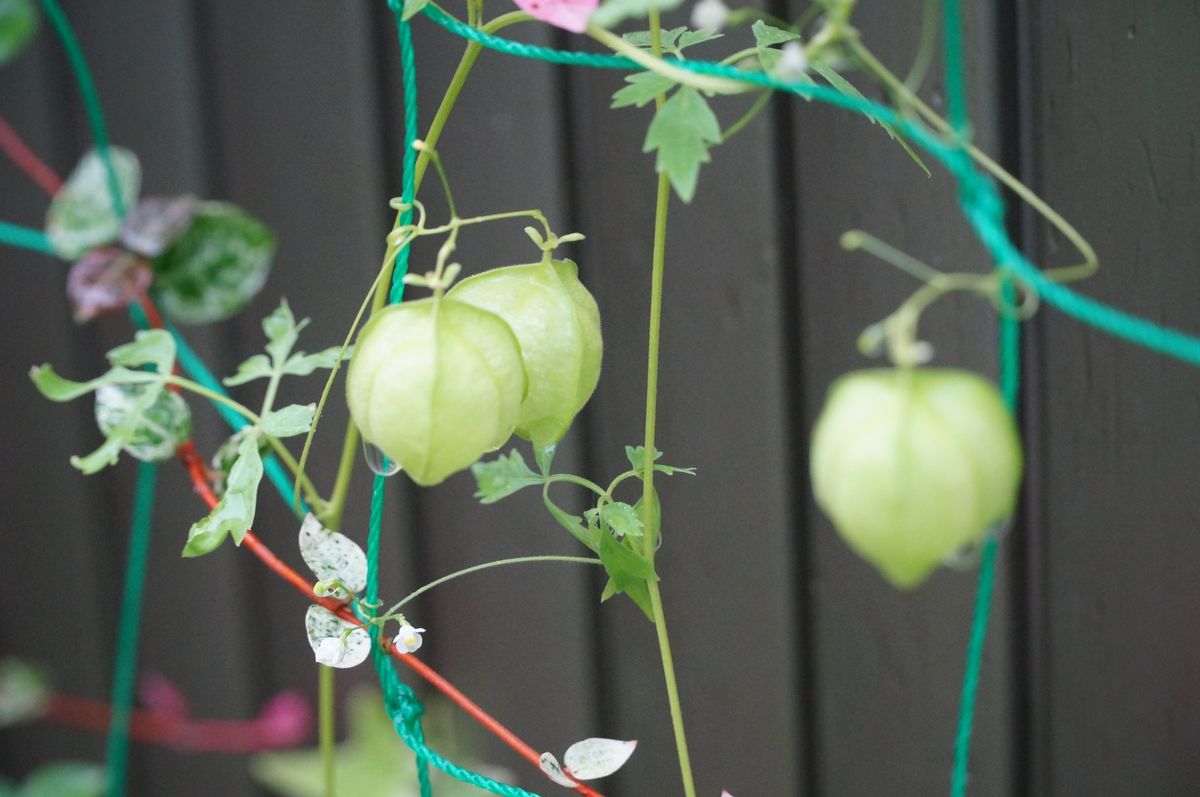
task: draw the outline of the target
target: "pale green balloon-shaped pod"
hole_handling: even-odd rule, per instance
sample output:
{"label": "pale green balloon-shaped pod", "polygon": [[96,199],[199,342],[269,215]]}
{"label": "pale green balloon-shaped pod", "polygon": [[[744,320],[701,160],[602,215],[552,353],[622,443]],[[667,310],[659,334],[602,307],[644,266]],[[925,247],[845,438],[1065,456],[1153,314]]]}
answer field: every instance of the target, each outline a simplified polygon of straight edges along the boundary
{"label": "pale green balloon-shaped pod", "polygon": [[481,455],[502,445],[512,434],[527,387],[518,342],[506,323],[494,314],[446,297],[397,304],[378,312],[361,333],[347,374],[347,397],[351,415],[366,442],[374,444],[422,486],[433,485],[476,462]]}
{"label": "pale green balloon-shaped pod", "polygon": [[549,445],[561,439],[596,387],[601,367],[602,343],[599,312],[595,300],[578,279],[576,263],[568,260],[550,260],[539,263],[498,268],[465,279],[450,290],[447,296],[497,314],[511,327],[520,345],[530,385],[515,430],[517,434],[539,446]]}
{"label": "pale green balloon-shaped pod", "polygon": [[959,370],[899,368],[854,372],[835,381],[812,434],[811,473],[815,498],[850,547],[878,568],[892,584],[902,589],[918,586],[954,551],[981,538],[990,527],[1009,518],[1014,509],[1022,467],[1022,453],[1018,429],[993,384],[973,373]]}

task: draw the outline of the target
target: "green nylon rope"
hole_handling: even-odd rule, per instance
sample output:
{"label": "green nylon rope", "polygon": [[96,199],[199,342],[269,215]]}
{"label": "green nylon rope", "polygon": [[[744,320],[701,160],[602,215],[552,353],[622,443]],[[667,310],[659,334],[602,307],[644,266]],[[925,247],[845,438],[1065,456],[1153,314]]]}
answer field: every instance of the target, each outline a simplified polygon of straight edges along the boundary
{"label": "green nylon rope", "polygon": [[[674,65],[699,74],[727,78],[777,90],[874,117],[895,128],[945,166],[960,184],[960,203],[965,216],[997,264],[1012,271],[1023,283],[1038,292],[1040,299],[1084,323],[1144,347],[1200,366],[1200,338],[1144,319],[1080,295],[1065,286],[1052,282],[1021,254],[1004,229],[1002,202],[993,183],[975,168],[967,154],[891,108],[861,98],[845,96],[831,87],[782,80],[761,72],[751,72],[713,62],[672,59]],[[622,57],[562,51],[508,40],[482,31],[453,18],[431,4],[423,11],[429,18],[452,33],[502,53],[552,63],[610,69],[643,70],[639,65]]]}
{"label": "green nylon rope", "polygon": [[46,235],[40,230],[28,228],[5,222],[0,221],[0,244],[26,249],[45,254],[54,255],[55,253]]}
{"label": "green nylon rope", "polygon": [[140,622],[151,532],[156,483],[157,467],[154,462],[139,462],[133,505],[129,548],[117,636],[112,688],[112,712],[108,729],[106,767],[107,797],[123,797],[126,790],[129,743],[129,730],[135,681]]}
{"label": "green nylon rope", "polygon": [[[451,777],[502,797],[538,797],[530,792],[498,782],[460,766],[433,750],[426,744],[420,721],[424,708],[411,688],[398,678],[393,662],[379,643],[380,628],[373,626],[371,632],[373,643],[373,662],[384,696],[385,706],[399,736],[416,754],[419,784],[422,797],[429,797],[432,793],[428,770],[430,764]],[[415,59],[410,26],[402,17],[402,3],[391,0],[388,5],[394,12],[400,46],[404,105],[402,201],[411,205],[415,192],[416,141],[418,125]],[[367,604],[372,605],[378,600],[378,569],[386,482],[382,475],[376,475],[373,484],[367,546],[368,573],[366,593]],[[405,246],[396,253],[388,301],[395,303],[403,300],[404,288],[403,278],[408,269],[409,247]],[[399,224],[410,223],[412,207],[400,213]]]}

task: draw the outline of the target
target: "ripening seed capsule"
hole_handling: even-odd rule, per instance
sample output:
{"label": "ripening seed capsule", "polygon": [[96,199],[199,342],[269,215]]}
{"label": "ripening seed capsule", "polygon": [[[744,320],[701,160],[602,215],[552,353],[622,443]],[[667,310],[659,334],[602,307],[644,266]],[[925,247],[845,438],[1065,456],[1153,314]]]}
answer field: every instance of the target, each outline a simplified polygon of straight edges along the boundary
{"label": "ripening seed capsule", "polygon": [[598,382],[603,349],[599,313],[595,300],[579,280],[576,263],[568,260],[550,260],[539,263],[498,268],[467,278],[453,287],[446,296],[495,313],[509,325],[518,340],[529,384],[515,432],[540,447],[554,443],[563,437],[577,414],[590,397]]}
{"label": "ripening seed capsule", "polygon": [[1022,452],[1018,430],[999,393],[991,383],[973,373],[956,369],[898,369],[861,370],[842,377],[833,384],[812,435],[811,474],[815,498],[849,546],[879,569],[894,586],[909,589],[921,584],[952,552],[981,538],[990,528],[1013,514],[1022,467]]}
{"label": "ripening seed capsule", "polygon": [[379,311],[361,333],[347,374],[347,399],[352,417],[366,441],[378,447],[422,486],[433,485],[474,463],[481,455],[502,445],[513,431],[526,390],[526,379],[517,342],[507,324],[494,314],[446,297],[402,303]]}

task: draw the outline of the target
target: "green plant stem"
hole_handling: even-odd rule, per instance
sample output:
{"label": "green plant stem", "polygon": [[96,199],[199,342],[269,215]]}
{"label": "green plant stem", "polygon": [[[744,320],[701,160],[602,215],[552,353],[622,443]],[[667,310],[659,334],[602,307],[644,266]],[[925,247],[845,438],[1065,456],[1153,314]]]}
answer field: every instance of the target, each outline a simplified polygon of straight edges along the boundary
{"label": "green plant stem", "polygon": [[[667,223],[670,195],[670,182],[665,172],[658,175],[654,231],[649,320],[646,388],[642,512],[643,525],[647,530],[652,527],[655,495],[653,486],[658,378]],[[673,660],[658,581],[647,582],[667,693],[683,788],[685,797],[696,797],[696,793]],[[661,23],[658,10],[652,10],[649,17],[653,55],[661,58]],[[655,535],[647,532],[644,536],[643,557],[653,562]],[[656,97],[656,106],[660,108],[665,101],[665,94]]]}
{"label": "green plant stem", "polygon": [[319,746],[321,755],[323,778],[324,797],[336,797],[334,752],[335,744],[335,715],[334,668],[318,664],[318,718]]}
{"label": "green plant stem", "polygon": [[583,477],[581,477],[571,474],[559,473],[551,475],[546,479],[547,483],[572,483],[584,487],[597,494],[598,497],[612,499],[610,491],[606,491],[596,483]]}
{"label": "green plant stem", "polygon": [[[1061,215],[1035,193],[976,146],[966,143],[966,150],[976,162],[1053,225],[1083,255],[1084,263],[1046,270],[1044,275],[1058,282],[1070,282],[1089,277],[1096,273],[1100,262],[1095,250],[1083,235]],[[873,53],[854,36],[847,36],[846,41],[865,69],[882,82],[901,102],[916,110],[919,116],[941,133],[948,134],[953,132],[951,125],[924,102],[911,89],[876,58]]]}
{"label": "green plant stem", "polygon": [[722,143],[726,142],[750,123],[769,103],[774,93],[773,91],[767,90],[761,93],[744,115],[734,122],[722,133],[721,138]]}
{"label": "green plant stem", "polygon": [[357,459],[360,441],[359,431],[352,420],[348,421],[335,482],[328,502],[319,519],[326,528],[336,530],[340,529],[343,512],[351,478]]}
{"label": "green plant stem", "polygon": [[383,616],[395,615],[405,605],[426,592],[451,580],[480,571],[505,566],[517,564],[548,562],[563,562],[596,565],[602,565],[601,561],[596,558],[555,555],[537,555],[511,558],[487,562],[462,569],[441,577],[420,587],[399,601],[386,611]]}

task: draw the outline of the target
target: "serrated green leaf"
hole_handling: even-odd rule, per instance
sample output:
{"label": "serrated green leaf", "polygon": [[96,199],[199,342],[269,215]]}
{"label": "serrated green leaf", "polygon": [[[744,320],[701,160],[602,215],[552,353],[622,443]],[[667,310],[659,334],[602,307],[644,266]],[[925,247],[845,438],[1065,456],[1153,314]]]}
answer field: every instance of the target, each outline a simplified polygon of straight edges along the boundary
{"label": "serrated green leaf", "polygon": [[[626,446],[625,451],[632,468],[640,477],[644,469],[644,446]],[[695,467],[680,467],[656,464],[653,470],[668,475],[682,473],[688,475],[695,475]],[[654,458],[655,462],[663,456],[661,451],[654,449]]]}
{"label": "serrated green leaf", "polygon": [[43,715],[49,705],[51,693],[49,681],[44,671],[16,658],[6,658],[0,661],[0,728],[7,727],[36,719]]}
{"label": "serrated green leaf", "polygon": [[[866,97],[849,81],[829,66],[818,61],[814,61],[809,64],[811,69],[819,74],[834,88],[846,96],[866,101]],[[931,177],[931,172],[923,160],[903,136],[897,133],[893,127],[879,119],[875,114],[865,111],[864,115],[874,124],[878,124],[890,137],[900,145],[927,177]]]}
{"label": "serrated green leaf", "polygon": [[232,535],[236,544],[240,544],[246,533],[251,527],[255,518],[258,487],[263,475],[263,467],[256,437],[248,434],[239,442],[238,457],[230,471],[226,484],[226,490],[216,506],[206,517],[192,525],[183,553],[185,557],[200,556],[211,552],[221,545],[227,535]]}
{"label": "serrated green leaf", "polygon": [[421,12],[428,4],[431,0],[404,0],[402,15],[403,21],[408,21]]}
{"label": "serrated green leaf", "polygon": [[353,346],[347,346],[343,355],[341,346],[335,346],[310,354],[302,352],[296,352],[287,359],[283,370],[283,374],[298,376],[307,376],[319,369],[331,369],[341,360],[347,361],[353,356]]}
{"label": "serrated green leaf", "polygon": [[761,20],[756,20],[752,26],[752,31],[757,47],[769,47],[801,39],[800,35],[795,32],[774,27]]}
{"label": "serrated green leaf", "polygon": [[67,379],[58,375],[51,364],[47,363],[32,368],[29,374],[31,381],[43,396],[53,401],[62,402],[68,401],[86,394],[94,390],[100,385],[107,383],[106,375],[86,382],[79,382]]}
{"label": "serrated green leaf", "polygon": [[115,366],[125,366],[131,368],[136,368],[146,365],[152,365],[159,374],[170,374],[173,368],[176,351],[176,346],[172,335],[165,330],[159,329],[137,331],[133,341],[114,348],[107,353],[108,360]]}
{"label": "serrated green leaf", "polygon": [[0,0],[0,66],[16,57],[33,38],[39,28],[39,16],[33,0]]}
{"label": "serrated green leaf", "polygon": [[632,106],[641,107],[653,101],[658,95],[666,93],[676,85],[676,81],[654,72],[647,71],[627,75],[624,79],[629,84],[614,92],[611,108],[619,108]]}
{"label": "serrated green leaf", "polygon": [[641,609],[653,623],[652,609],[649,598],[648,581],[657,581],[658,577],[652,565],[632,550],[616,540],[609,533],[601,533],[598,554],[610,578],[601,599],[625,592]]}
{"label": "serrated green leaf", "polygon": [[[121,228],[121,219],[114,207],[107,168],[99,155],[94,149],[84,155],[63,186],[54,196],[46,215],[46,234],[56,253],[69,260],[74,260],[91,248],[110,242],[117,238]],[[109,147],[109,154],[117,179],[119,189],[124,209],[132,209],[137,199],[141,182],[141,169],[137,158],[131,151],[118,147]]]}
{"label": "serrated green leaf", "polygon": [[241,363],[235,375],[222,379],[223,383],[228,386],[238,386],[260,378],[270,377],[274,372],[269,358],[263,354],[256,354]]}
{"label": "serrated green leaf", "polygon": [[634,507],[624,502],[614,502],[604,505],[600,511],[600,517],[618,536],[640,537],[643,532],[643,524]]}
{"label": "serrated green leaf", "polygon": [[56,762],[41,767],[26,778],[15,792],[16,797],[103,797],[106,787],[105,769],[100,765],[81,762]]}
{"label": "serrated green leaf", "polygon": [[656,170],[667,175],[680,198],[689,203],[694,195],[701,164],[710,162],[709,147],[721,141],[721,132],[718,120],[705,99],[692,87],[681,87],[657,112],[648,130],[643,152],[657,151]]}
{"label": "serrated green leaf", "polygon": [[316,408],[316,403],[304,405],[293,404],[267,413],[261,418],[260,427],[265,434],[278,438],[290,437],[308,432],[311,427]]}
{"label": "serrated green leaf", "polygon": [[535,446],[534,451],[535,461],[539,469],[543,476],[550,476],[552,464],[556,453],[557,443],[544,446]]}
{"label": "serrated green leaf", "polygon": [[711,30],[701,29],[702,30],[687,31],[680,36],[676,49],[680,54],[684,50],[692,46],[717,39],[722,38],[724,34]]}
{"label": "serrated green leaf", "polygon": [[471,471],[476,480],[478,490],[474,495],[483,504],[494,503],[524,488],[544,483],[546,479],[529,468],[519,451],[514,449],[507,455],[502,455],[495,460],[487,462],[480,461],[471,466]]}
{"label": "serrated green leaf", "polygon": [[669,10],[680,6],[683,0],[605,0],[591,16],[590,22],[604,28],[611,28],[621,21],[630,18],[647,16],[651,10],[657,9],[661,11]]}
{"label": "serrated green leaf", "polygon": [[[688,31],[685,26],[660,30],[660,44],[664,51],[669,51],[675,48],[677,41]],[[635,46],[649,49],[653,47],[652,33],[648,30],[624,33],[622,38],[627,42]]]}
{"label": "serrated green leaf", "polygon": [[309,323],[309,319],[304,319],[297,323],[286,299],[282,299],[279,306],[262,320],[262,327],[268,341],[265,347],[273,362],[277,367],[283,365],[297,342],[300,331]]}
{"label": "serrated green leaf", "polygon": [[168,315],[182,323],[209,323],[230,317],[248,303],[265,283],[276,249],[274,234],[263,224],[234,205],[216,202],[201,202],[190,227],[165,253],[152,262],[161,306]]}
{"label": "serrated green leaf", "polygon": [[92,475],[118,462],[120,452],[128,442],[132,440],[134,430],[127,428],[122,428],[107,438],[96,450],[84,456],[72,456],[69,461],[72,466],[79,470],[85,475]]}

